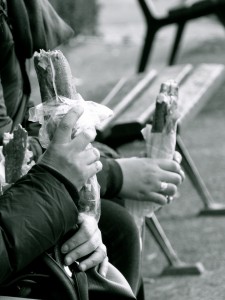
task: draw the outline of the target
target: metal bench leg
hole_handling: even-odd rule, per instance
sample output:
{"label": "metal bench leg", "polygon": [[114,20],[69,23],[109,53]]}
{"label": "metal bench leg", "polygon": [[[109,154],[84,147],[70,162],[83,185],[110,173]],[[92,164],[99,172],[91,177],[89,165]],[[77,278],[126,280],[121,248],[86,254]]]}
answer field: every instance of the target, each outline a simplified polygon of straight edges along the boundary
{"label": "metal bench leg", "polygon": [[168,64],[171,65],[173,65],[175,61],[175,59],[178,49],[180,45],[181,39],[185,26],[186,23],[184,22],[182,23],[177,24],[178,28],[177,26],[177,30],[176,37],[175,38],[173,47],[171,53]]}
{"label": "metal bench leg", "polygon": [[155,37],[155,32],[157,31],[151,29],[147,29],[147,31],[145,39],[142,50],[141,55],[141,56],[137,72],[140,73],[145,71],[148,61],[151,50],[153,46],[153,42]]}
{"label": "metal bench leg", "polygon": [[166,235],[155,214],[150,218],[145,218],[145,223],[148,229],[149,229],[155,240],[161,249],[165,256],[169,264],[169,266],[165,268],[161,274],[162,276],[167,275],[199,275],[203,273],[204,269],[203,265],[200,263],[192,264],[188,264],[181,261],[178,257]]}
{"label": "metal bench leg", "polygon": [[201,198],[205,207],[200,213],[200,215],[224,215],[225,213],[225,205],[219,203],[215,203],[210,194],[207,188],[196,167],[181,138],[180,135],[177,135],[177,149],[180,153],[182,156],[182,164],[184,168],[185,171],[189,177]]}

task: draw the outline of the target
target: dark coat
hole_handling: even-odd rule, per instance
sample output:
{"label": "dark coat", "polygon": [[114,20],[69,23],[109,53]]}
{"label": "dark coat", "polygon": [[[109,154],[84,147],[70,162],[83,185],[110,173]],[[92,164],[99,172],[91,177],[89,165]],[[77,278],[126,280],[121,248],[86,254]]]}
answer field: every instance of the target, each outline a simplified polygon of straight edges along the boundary
{"label": "dark coat", "polygon": [[[28,265],[41,254],[56,244],[64,235],[75,227],[78,214],[76,203],[78,199],[77,190],[61,175],[43,166],[38,165],[33,167],[31,171],[17,182],[0,197],[0,284]],[[34,51],[42,48],[47,50],[53,48],[63,42],[62,37],[67,39],[72,33],[71,29],[60,19],[46,0],[7,0],[8,4],[7,16],[4,11],[5,7],[0,7],[0,73],[3,90],[3,96],[0,92],[0,134],[12,130],[17,124],[22,123],[30,94],[30,87],[25,68],[25,60],[33,55]],[[109,156],[114,157],[114,153],[109,155],[104,147],[102,154],[103,171],[98,173],[98,178],[101,188],[101,196],[111,198],[117,195],[121,188],[122,182],[122,171],[114,159],[110,159]]]}
{"label": "dark coat", "polygon": [[18,181],[0,197],[0,283],[3,283],[7,278],[25,267],[41,254],[56,244],[66,233],[75,228],[78,214],[76,203],[78,200],[78,193],[74,186],[58,173],[40,165],[35,165],[29,173]]}

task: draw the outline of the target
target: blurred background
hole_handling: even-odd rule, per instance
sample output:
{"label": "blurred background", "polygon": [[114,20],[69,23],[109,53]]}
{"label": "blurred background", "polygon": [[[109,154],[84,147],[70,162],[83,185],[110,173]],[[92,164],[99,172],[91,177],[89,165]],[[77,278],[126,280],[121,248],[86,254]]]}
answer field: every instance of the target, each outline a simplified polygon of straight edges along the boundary
{"label": "blurred background", "polygon": [[[75,32],[75,38],[71,40],[67,46],[69,59],[71,62],[75,78],[79,79],[78,83],[86,88],[80,87],[85,96],[90,98],[94,97],[96,101],[101,99],[118,80],[122,77],[136,72],[138,65],[146,28],[144,17],[137,0],[115,0],[111,1],[103,0],[64,0],[63,2],[59,0],[49,0],[53,5],[61,16],[71,25]],[[222,54],[225,49],[225,30],[214,15],[192,20],[187,25],[182,36],[181,44],[176,63],[220,62],[225,60]],[[176,29],[175,25],[164,27],[158,31],[154,41],[148,68],[154,68],[158,69],[163,67],[167,64]],[[159,17],[166,15],[168,11],[185,3],[200,2],[191,0],[150,0],[154,5],[155,11]],[[101,92],[93,86],[93,84],[101,87]],[[81,60],[83,55],[85,58],[85,63]],[[102,71],[102,63],[106,67]],[[102,81],[102,74],[104,78],[104,84]]]}

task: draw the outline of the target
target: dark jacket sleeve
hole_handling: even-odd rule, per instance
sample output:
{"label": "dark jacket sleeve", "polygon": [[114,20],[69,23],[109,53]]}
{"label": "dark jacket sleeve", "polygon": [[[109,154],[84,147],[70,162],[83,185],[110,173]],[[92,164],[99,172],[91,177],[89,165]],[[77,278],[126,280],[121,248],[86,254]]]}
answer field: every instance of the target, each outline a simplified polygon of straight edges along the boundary
{"label": "dark jacket sleeve", "polygon": [[119,165],[114,158],[111,158],[101,157],[101,161],[103,165],[103,166],[102,170],[98,173],[97,174],[97,178],[101,188],[100,189],[101,196],[102,198],[111,199],[118,196],[119,193],[121,189],[123,182],[123,178],[122,171]]}
{"label": "dark jacket sleeve", "polygon": [[55,245],[59,239],[76,225],[78,213],[76,206],[76,202],[78,199],[78,192],[69,182],[63,179],[62,175],[56,173],[50,169],[38,165],[33,167],[29,173],[18,181],[0,197],[0,283],[27,265],[46,250]]}

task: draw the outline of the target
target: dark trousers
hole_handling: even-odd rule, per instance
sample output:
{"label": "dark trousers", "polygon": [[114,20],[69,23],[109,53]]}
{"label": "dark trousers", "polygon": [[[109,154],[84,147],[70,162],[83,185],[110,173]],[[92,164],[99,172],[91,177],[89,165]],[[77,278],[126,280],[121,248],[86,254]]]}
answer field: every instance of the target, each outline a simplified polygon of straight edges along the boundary
{"label": "dark trousers", "polygon": [[137,294],[140,284],[141,275],[140,277],[141,257],[140,242],[138,230],[135,223],[133,219],[127,211],[121,206],[109,200],[105,200],[103,199],[101,203],[102,206],[101,215],[99,223],[99,228],[101,229],[103,241],[107,248],[107,252],[110,262],[122,273],[129,283],[134,293]]}

